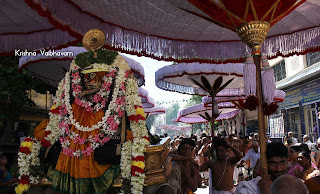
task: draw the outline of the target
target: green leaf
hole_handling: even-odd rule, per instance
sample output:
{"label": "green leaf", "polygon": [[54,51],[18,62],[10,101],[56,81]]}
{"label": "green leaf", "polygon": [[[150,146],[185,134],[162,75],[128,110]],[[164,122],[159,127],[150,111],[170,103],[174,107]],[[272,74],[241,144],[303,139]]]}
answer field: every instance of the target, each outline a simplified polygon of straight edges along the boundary
{"label": "green leaf", "polygon": [[209,82],[206,78],[207,77],[201,76],[201,80],[203,84],[203,85],[206,89],[206,91],[211,91],[211,86]]}
{"label": "green leaf", "polygon": [[219,88],[222,83],[223,79],[222,76],[219,76],[215,81],[212,87],[213,90],[215,91]]}
{"label": "green leaf", "polygon": [[233,78],[229,80],[225,83],[225,84],[220,87],[217,92],[220,92],[221,91],[226,87],[232,82],[234,78]]}
{"label": "green leaf", "polygon": [[94,53],[91,51],[79,54],[77,56],[75,59],[76,64],[82,68],[84,68],[92,64],[97,63],[104,63],[110,65],[111,65],[118,54],[116,51],[108,50],[104,50],[100,49],[96,51],[97,55],[97,58],[94,58]]}

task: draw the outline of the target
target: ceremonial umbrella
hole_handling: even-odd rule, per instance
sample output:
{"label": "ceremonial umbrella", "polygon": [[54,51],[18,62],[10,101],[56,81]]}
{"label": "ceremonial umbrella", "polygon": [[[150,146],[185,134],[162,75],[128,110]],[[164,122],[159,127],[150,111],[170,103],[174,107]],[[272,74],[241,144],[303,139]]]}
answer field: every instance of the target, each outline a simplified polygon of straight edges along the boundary
{"label": "ceremonial umbrella", "polygon": [[[243,131],[246,135],[245,125],[246,127],[246,111],[243,107],[242,105],[246,99],[246,97],[243,93],[243,95],[239,94],[239,96],[235,96],[233,97],[229,96],[219,97],[215,97],[214,99],[216,102],[221,104],[221,102],[229,102],[233,103],[236,107],[240,109],[242,113],[242,121],[241,125],[243,126]],[[279,103],[284,101],[285,96],[285,92],[282,90],[275,90],[275,92],[273,100],[275,103]],[[212,105],[212,98],[206,96],[202,98],[202,103],[203,103],[205,107],[211,107]]]}
{"label": "ceremonial umbrella", "polygon": [[[287,56],[320,50],[320,2],[316,0],[224,0],[217,1],[209,0],[175,0],[171,1],[159,0],[132,1],[126,0],[93,1],[77,0],[72,1],[58,0],[54,1],[42,0],[26,0],[29,6],[37,10],[39,14],[45,17],[58,28],[67,30],[71,34],[80,37],[89,30],[93,28],[100,28],[106,34],[107,46],[115,49],[165,60],[185,61],[192,62],[226,62],[243,60],[245,55],[253,49],[254,59],[256,65],[257,85],[257,96],[259,101],[258,112],[260,135],[261,156],[262,166],[266,167],[266,146],[262,102],[260,66],[260,49],[263,41],[262,50],[268,57]],[[261,177],[266,178],[267,170]],[[249,46],[245,45],[237,35]]]}
{"label": "ceremonial umbrella", "polygon": [[148,118],[148,116],[154,115],[158,115],[166,113],[166,108],[162,107],[154,107],[150,108],[145,108],[144,111],[146,114],[146,118]]}
{"label": "ceremonial umbrella", "polygon": [[56,28],[45,18],[39,16],[37,12],[31,8],[22,0],[17,0],[13,1],[9,0],[2,0],[1,3],[0,11],[2,14],[0,16],[0,56],[13,54],[17,56],[24,56],[22,52],[26,51],[30,52],[35,49],[57,49],[66,47],[78,43],[78,39],[74,37],[67,32]]}
{"label": "ceremonial umbrella", "polygon": [[[202,95],[209,95],[213,97],[219,96],[224,97],[235,97],[243,95],[244,82],[243,77],[243,63],[212,64],[200,63],[180,63],[167,66],[163,67],[155,73],[155,79],[156,85],[160,88],[165,90],[174,91],[182,93]],[[211,117],[211,130],[213,135],[214,127],[214,121],[217,115],[213,113],[214,109],[212,109]],[[203,83],[203,86],[198,83]],[[213,105],[216,102],[212,102]]]}
{"label": "ceremonial umbrella", "polygon": [[[31,72],[43,82],[50,85],[57,87],[59,82],[65,75],[66,71],[68,71],[71,63],[74,58],[79,54],[88,51],[82,47],[68,47],[60,50],[55,50],[54,52],[43,54],[45,53],[40,53],[35,56],[24,56],[19,59],[19,69],[20,71],[23,67]],[[139,86],[144,85],[145,81],[145,76],[144,69],[141,64],[134,60],[128,57],[121,55],[126,61],[131,69],[136,80]]]}
{"label": "ceremonial umbrella", "polygon": [[[212,110],[211,112],[212,107],[205,107],[203,103],[202,103],[195,105],[182,110],[178,112],[178,115],[177,122],[181,122],[191,124],[198,123],[202,123],[209,122],[211,119],[206,118],[206,116],[213,117],[212,114]],[[239,111],[236,106],[229,102],[223,102],[218,104],[219,109],[220,113],[215,119],[215,121],[218,121],[225,120],[233,118],[238,115]],[[211,132],[213,136],[213,131],[211,131]]]}
{"label": "ceremonial umbrella", "polygon": [[145,102],[142,103],[142,105],[143,109],[148,108],[153,108],[155,105],[155,100],[148,95]]}

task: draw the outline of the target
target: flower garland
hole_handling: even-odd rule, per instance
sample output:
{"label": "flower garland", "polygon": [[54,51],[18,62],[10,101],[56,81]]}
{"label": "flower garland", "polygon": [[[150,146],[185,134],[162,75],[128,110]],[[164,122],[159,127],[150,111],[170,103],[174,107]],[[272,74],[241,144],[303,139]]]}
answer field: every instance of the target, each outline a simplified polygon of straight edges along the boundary
{"label": "flower garland", "polygon": [[102,78],[103,82],[103,83],[99,91],[94,95],[93,100],[95,104],[92,108],[93,103],[85,99],[80,97],[81,91],[82,93],[82,88],[79,84],[81,81],[79,71],[73,72],[71,76],[72,78],[72,93],[75,98],[75,102],[80,106],[85,108],[86,111],[91,112],[95,111],[96,112],[105,107],[108,97],[110,93],[110,86],[112,85],[112,81],[115,76],[116,69],[110,71],[110,73],[106,75]]}
{"label": "flower garland", "polygon": [[[120,165],[122,176],[131,181],[131,193],[142,193],[145,176],[144,172],[145,164],[144,152],[146,146],[150,144],[147,131],[144,112],[141,105],[141,100],[138,94],[138,87],[126,62],[119,54],[112,65],[98,64],[93,64],[91,68],[113,72],[109,70],[113,68],[117,74],[112,98],[109,107],[101,121],[90,127],[85,127],[76,122],[73,117],[72,110],[70,103],[70,76],[72,79],[73,88],[77,91],[72,93],[76,97],[79,93],[79,88],[77,85],[79,77],[77,73],[80,69],[73,60],[71,64],[71,71],[66,73],[65,79],[60,81],[52,109],[49,111],[50,120],[47,125],[44,138],[39,142],[34,139],[27,139],[29,143],[23,143],[19,155],[19,164],[21,177],[19,177],[22,181],[16,188],[16,192],[19,194],[28,190],[30,183],[37,183],[40,177],[29,177],[30,165],[40,165],[38,156],[41,146],[45,148],[53,145],[56,141],[60,140],[62,147],[66,149],[62,153],[72,156],[81,156],[79,155],[89,156],[93,150],[109,140],[110,135],[114,134],[119,125],[121,117],[126,110],[130,122],[130,126],[133,136],[133,140],[125,142],[122,148]],[[101,133],[95,137],[91,136],[87,139],[81,138],[81,136],[69,130],[71,124],[81,131],[90,131],[100,129]],[[68,150],[71,140],[78,144],[90,143],[86,150]],[[105,89],[109,88],[110,78],[104,79]],[[99,98],[109,96],[103,91],[99,91]],[[101,109],[103,103],[100,99],[101,104],[91,109],[96,110]],[[81,105],[88,103],[85,101],[81,101]]]}
{"label": "flower garland", "polygon": [[133,141],[128,141],[123,144],[121,155],[121,162],[120,166],[122,175],[125,179],[129,179],[131,176],[131,192],[135,194],[136,193],[142,193],[145,176],[144,172],[145,164],[144,151],[145,153],[145,147],[150,144],[148,136],[148,132],[146,128],[145,115],[141,105],[141,100],[138,95],[138,88],[137,84],[133,79],[129,78],[127,82],[126,101],[126,110],[130,124],[131,129],[133,134]]}
{"label": "flower garland", "polygon": [[[110,140],[110,138],[116,131],[120,123],[120,119],[124,113],[125,102],[124,95],[126,87],[125,84],[125,79],[130,75],[123,70],[117,70],[117,68],[108,65],[104,70],[110,72],[103,78],[104,82],[98,94],[104,99],[104,103],[110,92],[106,92],[104,91],[109,90],[112,83],[112,79],[116,76],[115,87],[112,96],[112,100],[109,105],[108,110],[106,110],[104,117],[96,124],[90,127],[85,127],[79,124],[73,117],[72,108],[70,102],[70,85],[72,85],[73,96],[77,99],[82,89],[78,84],[81,80],[79,74],[79,68],[75,64],[73,71],[67,72],[64,81],[59,86],[58,90],[56,99],[54,103],[56,105],[61,105],[57,107],[55,106],[50,112],[54,114],[58,114],[59,116],[55,118],[54,125],[59,127],[58,131],[63,132],[60,136],[63,135],[59,139],[63,149],[63,153],[68,156],[74,157],[89,156],[97,148]],[[101,128],[101,133],[93,137],[91,136],[87,139],[79,138],[79,135],[69,130],[71,124],[81,131],[92,131]],[[69,147],[71,139],[76,143],[81,143],[79,144],[89,143],[89,146],[84,150],[79,149],[75,150]],[[57,139],[46,135],[42,142],[43,148],[52,145]],[[92,106],[91,102],[77,100],[81,102],[86,111],[91,108],[85,107],[84,103]],[[46,131],[48,135],[50,135],[53,127],[47,127]],[[72,79],[72,84],[70,84],[70,76]],[[100,68],[101,68],[101,65],[96,65]],[[73,90],[76,89],[76,92]],[[58,104],[59,102],[63,103]]]}
{"label": "flower garland", "polygon": [[34,138],[27,137],[22,143],[21,143],[18,154],[18,160],[19,172],[20,176],[18,177],[19,181],[19,183],[15,188],[15,193],[20,194],[26,191],[30,188],[30,184],[35,184],[39,182],[39,176],[33,176],[34,173],[30,172],[31,165],[32,166],[40,166],[40,160],[38,156],[40,152],[41,144],[41,143]]}

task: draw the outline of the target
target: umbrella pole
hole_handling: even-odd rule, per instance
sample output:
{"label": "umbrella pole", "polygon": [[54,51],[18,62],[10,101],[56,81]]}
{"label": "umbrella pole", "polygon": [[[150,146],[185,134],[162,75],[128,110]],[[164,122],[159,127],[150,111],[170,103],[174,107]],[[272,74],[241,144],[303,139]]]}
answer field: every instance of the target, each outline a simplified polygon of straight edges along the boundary
{"label": "umbrella pole", "polygon": [[258,110],[259,130],[260,150],[261,166],[266,168],[266,170],[261,172],[264,172],[264,174],[262,174],[262,178],[266,179],[268,174],[267,166],[266,151],[266,139],[265,135],[266,133],[265,124],[265,120],[263,110],[263,97],[262,92],[261,73],[261,67],[260,63],[261,53],[259,52],[254,52],[253,54],[254,62],[255,66],[256,64],[256,78],[257,90],[258,106]]}
{"label": "umbrella pole", "polygon": [[246,124],[245,117],[245,109],[243,108],[241,108],[242,114],[242,122],[243,120],[242,124],[244,136],[248,135],[247,134],[246,131],[246,127],[245,122]]}
{"label": "umbrella pole", "polygon": [[194,130],[193,125],[195,124],[191,124],[192,128],[192,130],[191,134],[195,133],[194,132]]}
{"label": "umbrella pole", "polygon": [[214,113],[214,99],[213,101],[214,97],[212,96],[211,95],[212,99],[212,114],[211,129],[211,137],[215,136],[214,135],[214,120],[215,122]]}
{"label": "umbrella pole", "polygon": [[270,23],[264,21],[259,20],[255,21],[252,21],[244,23],[237,28],[237,33],[243,42],[244,41],[252,50],[252,54],[254,59],[254,63],[256,67],[256,78],[258,105],[258,112],[259,128],[260,150],[261,166],[265,169],[261,175],[263,181],[267,179],[268,173],[266,155],[266,149],[265,126],[265,121],[263,111],[263,102],[261,76],[261,66],[260,64],[261,52],[260,48],[266,37],[270,29]]}

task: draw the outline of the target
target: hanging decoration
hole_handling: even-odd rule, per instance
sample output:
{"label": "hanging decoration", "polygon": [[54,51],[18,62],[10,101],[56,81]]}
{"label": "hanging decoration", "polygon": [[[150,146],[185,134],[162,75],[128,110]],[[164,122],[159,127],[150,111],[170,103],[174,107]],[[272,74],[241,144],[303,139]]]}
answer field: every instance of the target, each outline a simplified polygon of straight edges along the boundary
{"label": "hanging decoration", "polygon": [[264,113],[265,115],[269,115],[273,114],[277,110],[279,106],[274,102],[273,101],[275,95],[276,87],[275,81],[274,72],[273,68],[270,67],[267,57],[264,55],[262,55],[261,60],[262,67],[262,71],[261,76],[262,84],[263,102],[264,100],[263,107]]}
{"label": "hanging decoration", "polygon": [[244,82],[244,93],[246,97],[247,95],[245,103],[243,104],[244,108],[248,109],[251,111],[256,110],[256,108],[258,105],[258,101],[256,95],[256,69],[255,64],[254,64],[252,55],[248,54],[246,60],[245,64],[243,68]]}
{"label": "hanging decoration", "polygon": [[[266,54],[261,57],[262,72],[261,75],[262,83],[263,105],[264,114],[269,115],[273,114],[278,108],[278,106],[275,102],[274,99],[276,91],[276,87],[274,74],[274,70],[270,66]],[[244,104],[243,103],[243,107],[251,111],[256,110],[258,104],[258,100],[256,94],[256,68],[254,64],[252,55],[248,55],[245,64],[243,68],[244,78],[244,95],[246,96],[246,100]]]}

